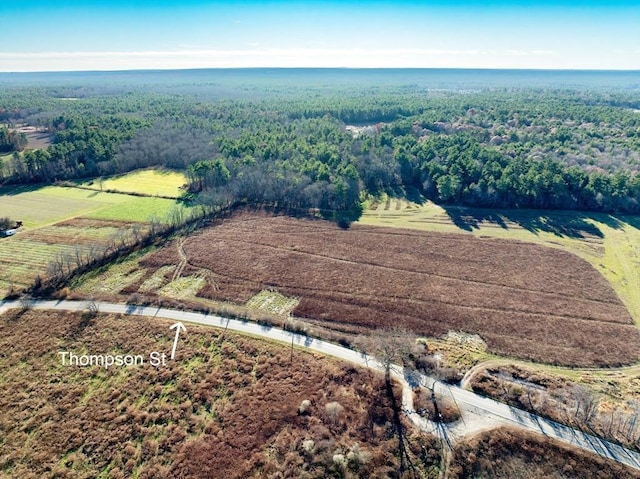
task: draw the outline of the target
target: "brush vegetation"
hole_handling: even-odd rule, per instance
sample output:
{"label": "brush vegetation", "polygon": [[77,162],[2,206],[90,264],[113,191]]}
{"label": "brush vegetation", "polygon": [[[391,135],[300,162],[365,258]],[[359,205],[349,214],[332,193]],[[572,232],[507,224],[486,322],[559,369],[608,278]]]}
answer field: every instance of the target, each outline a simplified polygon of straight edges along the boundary
{"label": "brush vegetation", "polygon": [[[393,422],[394,415],[383,377],[318,355],[295,350],[292,358],[288,347],[193,325],[181,337],[176,360],[158,368],[148,365],[125,368],[76,367],[62,366],[57,351],[74,351],[79,354],[140,354],[146,356],[152,351],[170,351],[173,337],[166,321],[87,313],[65,313],[26,310],[10,312],[0,317],[1,383],[9,393],[0,397],[2,450],[0,457],[0,475],[6,477],[125,478],[201,478],[204,473],[227,478],[268,477],[348,478],[393,477],[400,468]],[[407,436],[409,458],[415,465],[417,478],[427,476],[440,461],[436,440],[410,432]]]}

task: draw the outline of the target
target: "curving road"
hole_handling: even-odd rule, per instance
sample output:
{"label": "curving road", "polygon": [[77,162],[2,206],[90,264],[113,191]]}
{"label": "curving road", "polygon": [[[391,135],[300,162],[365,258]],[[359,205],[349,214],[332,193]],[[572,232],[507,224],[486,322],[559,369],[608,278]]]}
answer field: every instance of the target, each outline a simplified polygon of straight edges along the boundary
{"label": "curving road", "polygon": [[[403,371],[402,366],[393,366],[392,374],[403,386],[403,409],[408,418],[420,429],[437,435],[450,445],[460,438],[470,433],[503,425],[517,427],[568,443],[601,456],[624,464],[640,471],[640,454],[620,446],[575,429],[479,395],[455,386],[448,385],[413,371]],[[282,342],[324,354],[365,367],[383,371],[382,366],[372,357],[332,343],[276,328],[255,323],[205,314],[154,307],[145,307],[112,303],[96,302],[100,312],[154,317],[216,327]],[[420,416],[413,407],[412,388],[418,385],[423,385],[453,399],[462,412],[462,421],[446,425],[432,422]],[[59,301],[39,300],[30,302],[29,308],[68,311],[83,311],[88,309],[89,302],[83,301]],[[18,301],[2,301],[0,305],[0,315],[7,310],[24,306]]]}

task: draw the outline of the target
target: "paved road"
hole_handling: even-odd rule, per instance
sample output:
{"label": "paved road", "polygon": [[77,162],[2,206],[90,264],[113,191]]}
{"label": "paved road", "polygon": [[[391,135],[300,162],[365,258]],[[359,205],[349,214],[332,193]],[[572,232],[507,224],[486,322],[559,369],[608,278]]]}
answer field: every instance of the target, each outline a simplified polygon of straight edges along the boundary
{"label": "paved road", "polygon": [[[565,442],[640,470],[640,454],[615,444],[555,422],[476,394],[461,388],[444,384],[426,376],[413,372],[404,372],[401,366],[392,366],[393,376],[403,384],[403,408],[409,419],[419,428],[435,434],[451,443],[470,432],[466,418],[482,418],[479,429],[507,425],[517,427]],[[331,356],[366,367],[382,371],[381,365],[372,357],[335,344],[268,326],[260,325],[252,322],[223,318],[218,316],[154,307],[148,307],[98,302],[99,312],[147,316],[222,328],[286,343]],[[463,420],[451,425],[436,424],[418,415],[413,407],[412,387],[420,384],[433,389],[439,393],[453,398],[463,413]],[[30,306],[35,309],[48,309],[68,311],[81,311],[89,309],[86,301],[34,301]],[[0,302],[0,315],[8,309],[23,307],[18,301]]]}

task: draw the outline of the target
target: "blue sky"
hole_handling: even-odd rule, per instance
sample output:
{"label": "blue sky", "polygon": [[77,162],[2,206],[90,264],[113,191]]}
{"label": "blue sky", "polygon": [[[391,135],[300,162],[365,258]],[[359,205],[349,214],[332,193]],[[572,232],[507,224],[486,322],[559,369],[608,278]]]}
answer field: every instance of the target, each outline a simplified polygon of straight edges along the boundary
{"label": "blue sky", "polygon": [[367,2],[269,1],[222,2],[189,0],[122,1],[116,2],[86,1],[0,0],[0,71],[104,70],[121,69],[238,67],[411,67],[436,68],[640,69],[640,0],[529,2],[516,3],[503,0],[416,1],[393,2],[372,0]]}

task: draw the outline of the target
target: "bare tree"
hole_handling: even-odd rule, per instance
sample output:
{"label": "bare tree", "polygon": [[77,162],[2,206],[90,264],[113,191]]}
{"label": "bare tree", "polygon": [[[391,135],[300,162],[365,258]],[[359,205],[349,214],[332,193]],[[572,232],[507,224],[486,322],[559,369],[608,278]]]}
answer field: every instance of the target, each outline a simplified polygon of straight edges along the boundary
{"label": "bare tree", "polygon": [[135,243],[138,244],[141,242],[142,238],[142,228],[140,224],[136,223],[137,224],[134,224],[131,230],[134,240]]}
{"label": "bare tree", "polygon": [[19,302],[21,307],[23,311],[27,311],[33,307],[33,298],[28,294],[24,294],[20,297]]}
{"label": "bare tree", "polygon": [[381,365],[385,373],[385,378],[388,383],[390,379],[391,368],[395,363],[404,364],[416,349],[416,338],[415,334],[402,328],[394,328],[392,329],[378,329],[371,334],[357,341],[357,345],[367,354],[373,356]]}
{"label": "bare tree", "polygon": [[92,318],[96,317],[99,312],[99,306],[97,302],[92,298],[90,298],[87,303],[87,316],[91,318]]}
{"label": "bare tree", "polygon": [[185,217],[184,210],[180,206],[176,206],[170,210],[169,215],[169,222],[173,227],[177,227],[185,222]]}
{"label": "bare tree", "polygon": [[583,387],[576,384],[573,388],[573,393],[575,404],[574,419],[579,426],[583,428],[590,426],[597,413],[599,406],[599,398]]}
{"label": "bare tree", "polygon": [[64,265],[62,260],[61,255],[57,254],[52,261],[48,263],[46,272],[49,278],[60,278],[63,274],[63,267]]}
{"label": "bare tree", "polygon": [[149,230],[149,234],[151,238],[155,237],[160,233],[161,229],[161,223],[160,219],[156,216],[153,216],[149,221],[150,228]]}
{"label": "bare tree", "polygon": [[78,245],[75,245],[74,252],[74,256],[77,269],[78,268],[83,265],[84,261],[83,260],[83,252],[82,248]]}
{"label": "bare tree", "polygon": [[398,440],[398,453],[400,461],[400,472],[401,476],[410,467],[412,467],[406,446],[404,430],[401,418],[401,404],[396,400],[391,381],[391,369],[395,363],[408,364],[410,356],[416,349],[416,335],[402,328],[394,328],[392,329],[380,329],[361,339],[358,344],[365,353],[374,356],[381,365],[385,374],[385,382],[387,395],[390,401],[393,412],[393,424]]}

